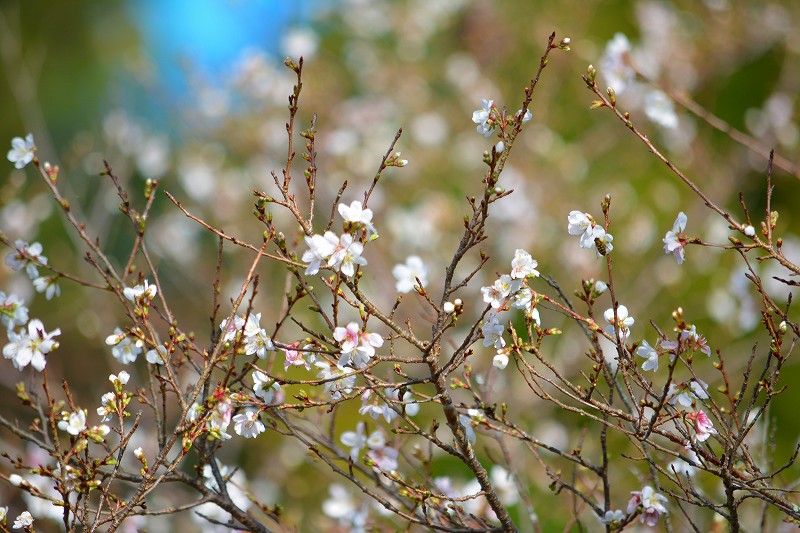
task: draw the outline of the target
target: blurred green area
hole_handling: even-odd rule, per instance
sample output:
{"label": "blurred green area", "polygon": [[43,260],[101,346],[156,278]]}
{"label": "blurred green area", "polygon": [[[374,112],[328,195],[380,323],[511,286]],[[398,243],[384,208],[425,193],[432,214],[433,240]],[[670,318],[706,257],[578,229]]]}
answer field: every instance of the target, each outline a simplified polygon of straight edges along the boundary
{"label": "blurred green area", "polygon": [[[652,63],[641,65],[662,88],[683,92],[722,120],[793,162],[797,160],[800,33],[800,5],[796,2],[629,2],[429,1],[406,0],[394,2],[340,2],[313,13],[309,25],[319,41],[306,61],[299,129],[317,115],[320,176],[317,231],[323,229],[342,179],[350,182],[342,201],[360,200],[398,128],[405,130],[398,146],[410,165],[388,171],[370,202],[381,237],[367,254],[371,266],[363,282],[378,303],[388,307],[397,296],[385,281],[393,264],[416,252],[431,266],[433,294],[468,210],[464,197],[481,193],[482,153],[495,142],[477,135],[469,116],[485,97],[516,112],[550,33],[572,38],[571,53],[553,53],[534,95],[534,118],[517,142],[501,185],[516,191],[498,210],[484,249],[492,258],[488,268],[460,296],[472,311],[480,305],[479,286],[491,284],[494,272],[505,272],[516,247],[526,248],[569,295],[580,286],[580,278],[607,279],[605,265],[566,234],[566,214],[575,208],[601,218],[600,201],[610,193],[615,293],[637,319],[633,338],[655,340],[651,320],[664,331],[672,330],[671,312],[678,307],[724,358],[729,375],[739,376],[750,351],[768,349],[758,326],[757,296],[743,277],[740,257],[718,249],[689,246],[683,267],[663,254],[661,240],[680,210],[690,217],[686,233],[724,246],[731,232],[607,110],[589,110],[593,97],[580,78],[590,63],[598,67],[605,45],[618,31],[627,35],[633,46],[650,49]],[[187,64],[187,93],[174,101],[159,81],[124,3],[66,2],[3,2],[1,16],[0,140],[34,132],[41,159],[61,163],[63,189],[112,257],[123,265],[134,237],[127,221],[116,213],[118,201],[108,180],[99,175],[107,158],[140,209],[145,178],[154,178],[202,217],[249,242],[258,243],[262,229],[252,217],[252,188],[271,190],[269,171],[280,173],[285,159],[285,100],[292,83],[279,55],[256,56],[214,79],[203,79]],[[741,219],[740,191],[756,228],[766,207],[766,160],[679,107],[680,128],[671,132],[647,121],[640,99],[620,93],[617,103],[665,154],[719,205]],[[62,297],[51,303],[30,294],[31,314],[64,331],[61,349],[48,365],[68,379],[76,396],[89,404],[104,390],[106,374],[120,370],[101,341],[122,318],[112,298],[62,281]],[[150,221],[161,279],[184,328],[208,337],[216,243],[160,195]],[[9,236],[41,241],[52,264],[96,281],[56,207],[44,208],[43,187],[32,168],[15,172],[9,163],[0,174],[0,220]],[[272,473],[288,518],[308,527],[313,520],[296,501],[317,504],[327,494],[322,485],[298,480],[321,474],[289,444],[261,439],[259,447],[242,447],[235,461],[253,472],[263,471],[261,454],[274,454],[287,466]],[[598,429],[543,404],[511,373],[495,376],[509,397],[494,396],[535,433],[554,435],[569,447]],[[775,167],[771,208],[780,212],[779,227],[789,259],[800,262],[799,178]],[[768,418],[776,424],[774,456],[785,457],[796,445],[800,422],[793,414],[796,395],[791,388],[775,401]],[[551,341],[551,358],[566,366],[585,364],[577,329],[558,314],[542,310],[544,326],[564,329],[564,339]],[[271,321],[283,298],[283,270],[264,264],[257,305]],[[236,289],[250,256],[242,251],[226,251],[223,302]],[[534,497],[548,503],[547,478],[538,469],[526,478]],[[566,524],[561,507],[550,510],[545,502],[538,509],[546,529]],[[402,312],[413,318],[418,331],[426,327],[422,306],[408,297]],[[483,351],[471,362],[477,370],[491,375],[491,351]],[[15,376],[6,373],[0,406],[7,410]],[[0,276],[4,289],[25,288],[7,269]],[[787,274],[751,261],[765,279]],[[770,293],[784,303],[790,288],[772,283]],[[720,383],[706,360],[701,372],[715,388]],[[274,213],[293,238],[296,230],[284,213]],[[800,377],[794,365],[782,374],[787,384]],[[453,475],[444,460],[434,468]],[[167,116],[171,132],[157,130]],[[139,130],[130,138],[119,133],[124,129]],[[599,322],[608,300],[595,310]],[[633,474],[619,474],[635,486]],[[341,417],[354,426],[356,415]]]}

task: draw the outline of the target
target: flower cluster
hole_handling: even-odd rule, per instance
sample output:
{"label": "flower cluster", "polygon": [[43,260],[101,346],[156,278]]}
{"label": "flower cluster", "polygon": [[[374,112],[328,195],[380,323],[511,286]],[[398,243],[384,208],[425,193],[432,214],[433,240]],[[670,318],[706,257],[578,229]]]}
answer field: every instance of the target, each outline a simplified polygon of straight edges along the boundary
{"label": "flower cluster", "polygon": [[371,209],[364,209],[359,201],[354,201],[349,206],[339,203],[338,210],[344,221],[345,232],[340,237],[330,231],[326,231],[324,235],[315,234],[311,236],[306,236],[305,241],[309,248],[302,256],[302,260],[309,264],[305,271],[305,275],[316,275],[323,265],[338,270],[347,277],[354,277],[356,266],[367,264],[367,260],[361,256],[364,246],[360,240],[356,238],[363,236],[367,240],[373,240],[379,236],[371,222],[373,215]]}
{"label": "flower cluster", "polygon": [[379,348],[383,346],[383,339],[380,335],[360,329],[358,324],[354,322],[350,322],[346,327],[337,327],[334,329],[333,336],[335,340],[341,343],[341,355],[337,365],[342,369],[350,363],[356,368],[363,368],[375,354],[375,348]]}
{"label": "flower cluster", "polygon": [[658,493],[650,486],[645,486],[639,491],[631,491],[632,495],[627,506],[627,513],[641,512],[640,521],[651,527],[655,525],[663,514],[668,512],[663,502],[667,501],[666,497]]}
{"label": "flower cluster", "polygon": [[260,325],[261,313],[251,314],[246,317],[236,315],[230,322],[227,318],[221,322],[220,327],[223,333],[222,338],[222,342],[229,342],[239,339],[243,342],[244,352],[248,355],[255,355],[262,359],[266,357],[267,351],[271,351],[275,350],[275,346],[271,338]]}
{"label": "flower cluster", "polygon": [[58,342],[53,339],[61,333],[60,327],[48,333],[39,319],[32,319],[25,327],[16,332],[10,329],[7,333],[9,342],[3,349],[3,354],[6,359],[11,359],[15,367],[20,370],[29,364],[37,371],[43,371],[46,365],[46,355],[59,346]]}
{"label": "flower cluster", "polygon": [[[485,137],[490,137],[498,126],[504,126],[506,122],[520,121],[525,124],[532,119],[532,113],[529,108],[523,113],[522,108],[512,117],[507,117],[498,110],[493,100],[482,99],[481,108],[473,112],[472,117],[472,122],[476,124],[476,131]],[[502,152],[502,146],[496,152]]]}
{"label": "flower cluster", "polygon": [[[537,307],[538,299],[528,285],[529,279],[538,277],[539,273],[536,269],[538,262],[532,258],[528,252],[522,249],[517,249],[511,264],[511,274],[504,274],[491,285],[482,287],[483,301],[491,306],[491,310],[485,317],[482,324],[483,342],[485,347],[493,346],[496,350],[505,347],[505,341],[502,336],[505,326],[500,320],[500,313],[511,308],[523,310],[527,319],[538,325],[542,322]],[[508,361],[506,353],[498,352],[499,360],[495,357],[495,366],[504,369]]]}

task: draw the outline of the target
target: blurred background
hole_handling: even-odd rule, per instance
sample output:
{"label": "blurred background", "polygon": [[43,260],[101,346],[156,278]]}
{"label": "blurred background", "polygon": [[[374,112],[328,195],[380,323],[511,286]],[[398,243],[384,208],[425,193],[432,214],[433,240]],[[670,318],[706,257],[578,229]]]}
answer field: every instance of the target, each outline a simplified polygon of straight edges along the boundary
{"label": "blurred background", "polygon": [[[388,308],[398,295],[386,288],[392,266],[414,253],[424,259],[433,295],[460,234],[467,196],[481,193],[482,153],[496,141],[477,134],[470,116],[484,97],[513,112],[521,107],[523,88],[535,72],[549,34],[571,38],[571,53],[553,53],[533,99],[533,114],[511,156],[500,185],[515,192],[495,210],[484,248],[492,262],[461,295],[471,314],[481,306],[479,286],[492,284],[495,272],[506,272],[515,249],[524,247],[569,295],[580,286],[580,278],[606,279],[605,264],[566,233],[567,213],[575,208],[601,218],[600,201],[610,193],[616,294],[636,318],[633,338],[655,340],[651,319],[667,332],[674,326],[669,314],[679,306],[736,374],[760,335],[758,301],[737,255],[708,247],[689,247],[682,267],[663,253],[661,240],[680,210],[688,215],[687,235],[726,245],[730,230],[606,110],[589,110],[593,97],[580,78],[590,63],[597,67],[599,85],[614,84],[610,43],[619,32],[627,38],[633,63],[645,78],[629,78],[617,94],[618,104],[668,158],[715,201],[741,219],[740,191],[757,228],[765,210],[766,158],[730,139],[681,106],[663,105],[668,115],[647,116],[648,96],[655,87],[686,95],[732,127],[791,161],[799,161],[800,3],[789,1],[567,1],[551,2],[471,0],[147,0],[124,2],[5,0],[0,6],[0,142],[33,132],[40,158],[62,166],[60,183],[80,217],[121,265],[134,239],[110,182],[99,175],[106,159],[141,209],[145,179],[154,178],[199,216],[246,241],[259,243],[262,228],[251,215],[254,189],[274,191],[270,174],[285,165],[287,101],[295,76],[283,66],[283,57],[305,57],[304,83],[298,120],[302,130],[317,113],[320,225],[343,180],[349,180],[343,202],[361,199],[399,127],[404,129],[398,147],[409,166],[387,171],[370,202],[380,239],[368,247],[369,272],[364,281],[375,301]],[[23,295],[34,316],[63,330],[62,347],[47,363],[67,377],[77,397],[91,405],[105,389],[107,374],[121,370],[101,341],[123,320],[108,294],[92,293],[62,280],[60,298],[47,302],[23,276],[0,268],[0,289]],[[164,288],[185,329],[208,337],[216,241],[160,195],[147,230]],[[257,480],[259,496],[284,506],[288,523],[331,528],[335,522],[320,512],[333,476],[309,462],[297,443],[260,439],[259,448],[243,447],[229,458]],[[10,163],[0,166],[0,228],[11,237],[41,242],[52,265],[97,280],[82,258],[82,245],[70,230],[33,169],[15,170]],[[570,448],[585,423],[545,409],[512,373],[493,374],[490,349],[472,361],[507,393],[491,400],[520,402],[514,413],[540,438]],[[779,229],[787,258],[800,262],[800,174],[796,169],[774,169],[772,208],[780,211]],[[566,334],[553,345],[552,358],[565,368],[585,364],[583,339],[559,314],[543,311],[543,327],[561,327]],[[796,445],[800,422],[793,414],[797,398],[791,388],[772,405],[777,457]],[[264,265],[257,305],[267,324],[283,298],[281,269]],[[223,296],[236,293],[250,255],[227,247]],[[756,266],[775,299],[785,303],[790,289],[770,278],[788,274],[769,262]],[[523,480],[534,496],[550,502],[547,477],[533,467]],[[0,406],[11,409],[16,370],[2,373]],[[538,509],[545,527],[564,527],[563,508]],[[409,297],[403,312],[425,326],[422,304]],[[290,236],[297,230],[285,213],[273,212]],[[261,477],[263,453],[270,453],[270,475]],[[788,384],[800,376],[791,365],[783,375]],[[440,474],[459,477],[443,459]],[[709,363],[706,376],[716,386]]]}

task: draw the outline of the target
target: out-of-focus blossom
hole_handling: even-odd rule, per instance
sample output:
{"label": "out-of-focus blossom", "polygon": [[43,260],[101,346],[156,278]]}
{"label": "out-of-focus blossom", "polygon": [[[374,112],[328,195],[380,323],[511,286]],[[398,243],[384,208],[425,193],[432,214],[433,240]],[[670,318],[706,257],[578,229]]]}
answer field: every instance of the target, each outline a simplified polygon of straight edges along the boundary
{"label": "out-of-focus blossom", "polygon": [[11,142],[12,148],[7,155],[7,159],[14,164],[17,169],[21,169],[23,168],[34,159],[36,148],[34,142],[33,135],[29,133],[24,139],[20,137],[14,137]]}
{"label": "out-of-focus blossom", "polygon": [[145,353],[145,357],[148,363],[161,366],[165,365],[169,355],[167,349],[163,345],[159,345]]}
{"label": "out-of-focus blossom", "polygon": [[602,523],[610,526],[612,530],[616,529],[616,528],[624,519],[626,515],[622,510],[618,510],[612,511],[610,510],[605,512],[605,514],[599,519]]}
{"label": "out-of-focus blossom", "polygon": [[651,121],[665,128],[675,129],[678,125],[678,118],[676,114],[673,102],[667,95],[662,92],[657,90],[649,91],[645,98],[645,113]]}
{"label": "out-of-focus blossom", "polygon": [[617,94],[622,94],[628,85],[633,81],[635,74],[633,69],[630,64],[630,56],[631,46],[629,41],[625,35],[621,33],[616,33],[611,41],[607,43],[603,56],[600,62],[600,72],[604,76],[610,87],[612,87]]}
{"label": "out-of-focus blossom", "polygon": [[47,300],[51,300],[54,296],[57,297],[61,295],[60,287],[57,282],[57,276],[41,276],[33,279],[33,285],[37,293],[44,293]]}
{"label": "out-of-focus blossom", "polygon": [[350,394],[355,381],[355,373],[354,369],[347,367],[343,368],[337,367],[333,367],[328,363],[323,361],[319,361],[314,364],[321,370],[316,377],[326,381],[323,385],[325,393],[330,393],[332,399],[337,400],[341,398],[343,394]]}
{"label": "out-of-focus blossom", "polygon": [[708,385],[700,380],[690,380],[692,381],[677,384],[671,383],[667,393],[670,404],[678,403],[685,407],[691,407],[695,399],[700,400],[704,400],[709,398],[707,393]]}
{"label": "out-of-focus blossom", "polygon": [[0,320],[7,329],[11,330],[17,325],[24,325],[28,320],[28,309],[24,306],[24,302],[17,296],[13,294],[6,295],[4,292],[0,291]]}
{"label": "out-of-focus blossom", "polygon": [[35,520],[29,511],[24,511],[16,518],[12,528],[15,529],[30,528]]}
{"label": "out-of-focus blossom", "polygon": [[398,292],[405,293],[412,291],[417,283],[417,278],[423,287],[427,286],[427,281],[428,270],[419,256],[413,255],[408,257],[405,262],[394,266],[392,270],[392,274],[396,280],[396,289]]}

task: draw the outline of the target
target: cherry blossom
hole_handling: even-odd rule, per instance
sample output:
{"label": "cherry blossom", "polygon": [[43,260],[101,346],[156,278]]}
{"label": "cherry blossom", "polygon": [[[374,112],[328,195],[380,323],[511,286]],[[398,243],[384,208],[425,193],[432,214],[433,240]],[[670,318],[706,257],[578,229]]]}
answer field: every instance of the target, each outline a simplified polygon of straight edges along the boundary
{"label": "cherry blossom", "polygon": [[280,384],[274,381],[264,372],[260,370],[256,370],[252,372],[253,386],[253,390],[256,397],[261,398],[264,403],[270,404],[279,398],[281,391]]}
{"label": "cherry blossom", "polygon": [[395,265],[392,270],[392,274],[396,280],[396,291],[403,293],[407,293],[413,290],[417,284],[417,278],[423,287],[427,286],[427,281],[428,270],[419,256],[413,255],[406,258],[405,263]]}
{"label": "cherry blossom", "polygon": [[[323,361],[319,361],[314,364],[321,370],[316,376],[325,381],[324,386],[324,391],[330,394],[332,400],[336,400],[341,399],[343,394],[350,394],[355,381],[355,373],[354,369],[347,367],[343,368],[337,367],[333,367],[328,363]],[[346,376],[339,379],[335,379],[341,376]]]}
{"label": "cherry blossom", "polygon": [[335,251],[339,243],[339,238],[332,231],[328,231],[323,235],[313,235],[310,237],[305,237],[305,241],[309,248],[302,256],[302,261],[309,263],[304,274],[309,275],[313,275],[317,274],[321,266]]}
{"label": "cherry blossom", "polygon": [[677,403],[685,407],[691,407],[695,399],[700,400],[704,400],[709,398],[707,393],[708,385],[700,380],[692,380],[680,384],[671,383],[667,393],[669,399],[669,403],[673,405]]}
{"label": "cherry blossom", "polygon": [[568,216],[568,231],[570,235],[580,235],[580,241],[579,245],[581,248],[588,249],[596,248],[595,239],[603,239],[605,235],[605,231],[603,227],[596,223],[591,215],[573,209]]}
{"label": "cherry blossom", "polygon": [[347,231],[357,230],[355,231],[365,230],[366,234],[367,240],[374,240],[373,237],[377,239],[377,232],[371,221],[373,214],[372,210],[363,208],[361,202],[357,201],[353,201],[348,207],[346,204],[338,204],[338,211],[346,223],[345,227]]}
{"label": "cherry blossom", "polygon": [[678,127],[678,120],[672,100],[665,94],[658,90],[653,90],[648,92],[645,98],[645,113],[651,121],[663,127],[673,129]]}
{"label": "cherry blossom", "polygon": [[37,265],[46,266],[48,263],[48,259],[42,255],[43,247],[38,241],[30,244],[22,240],[16,240],[14,244],[15,251],[10,253],[6,257],[6,263],[13,271],[19,271],[24,268],[29,278],[33,280],[39,276]]}
{"label": "cherry blossom", "polygon": [[119,328],[115,328],[114,334],[109,336],[105,340],[106,344],[112,346],[112,355],[118,361],[123,364],[129,364],[135,362],[139,354],[143,352],[144,344],[139,338],[131,340],[126,333]]}
{"label": "cherry blossom", "polygon": [[69,413],[62,413],[62,419],[58,423],[58,428],[74,436],[78,435],[83,431],[87,429],[86,420],[86,410],[78,410],[80,411]]}
{"label": "cherry blossom", "polygon": [[667,510],[662,502],[666,502],[667,498],[659,493],[655,492],[651,486],[644,486],[641,491],[631,491],[632,496],[628,503],[627,510],[629,514],[636,511],[640,506],[642,510],[640,521],[651,527],[655,526],[662,514],[666,514]]}
{"label": "cherry blossom", "polygon": [[509,360],[508,354],[498,351],[496,355],[494,356],[493,361],[493,366],[500,370],[504,370],[507,367]]}
{"label": "cherry blossom", "polygon": [[28,309],[24,306],[24,302],[17,296],[13,294],[6,295],[4,292],[0,291],[0,320],[7,329],[11,330],[17,325],[22,325],[27,323],[29,314]]}
{"label": "cherry blossom", "polygon": [[512,271],[511,269],[510,277],[514,279],[519,279],[529,277],[539,277],[539,272],[535,269],[538,265],[538,261],[534,260],[528,252],[522,249],[517,249],[515,252],[514,258],[511,263]]}
{"label": "cherry blossom", "polygon": [[356,265],[367,265],[367,260],[360,255],[363,253],[363,245],[359,242],[354,240],[353,236],[348,233],[345,233],[340,237],[339,242],[334,251],[330,256],[327,263],[328,265],[341,271],[342,274],[351,277],[355,274]]}
{"label": "cherry blossom", "polygon": [[688,218],[683,212],[679,212],[671,230],[667,232],[665,236],[662,240],[664,244],[664,249],[666,254],[672,253],[675,257],[679,265],[684,262],[684,248],[689,241],[684,233]]}
{"label": "cherry blossom", "polygon": [[624,341],[630,334],[629,328],[633,325],[635,321],[633,317],[629,316],[627,307],[623,305],[618,305],[615,318],[614,308],[607,309],[604,313],[604,318],[610,325],[605,328],[605,330],[612,338],[616,338],[616,334],[615,329],[618,328],[620,337],[619,341]]}
{"label": "cherry blossom", "polygon": [[704,442],[713,434],[718,434],[717,430],[713,428],[713,423],[703,410],[697,410],[699,411],[689,413],[685,415],[687,419],[693,421],[693,428],[695,432],[691,439],[696,442]]}
{"label": "cherry blossom", "polygon": [[472,120],[477,126],[476,128],[477,132],[485,137],[491,136],[496,126],[496,108],[494,107],[493,100],[482,99],[482,108],[473,112]]}
{"label": "cherry blossom", "polygon": [[514,279],[509,275],[502,275],[500,279],[496,280],[492,286],[482,287],[481,291],[483,295],[483,301],[490,304],[495,309],[503,309],[507,303],[512,294],[520,290],[522,286],[522,279]]}
{"label": "cherry blossom", "polygon": [[43,324],[39,319],[32,319],[27,325],[27,332],[24,327],[18,332],[8,331],[9,343],[3,349],[4,358],[12,359],[14,366],[20,370],[29,364],[38,371],[42,371],[46,365],[45,355],[58,348],[59,343],[52,338],[61,334],[61,329],[57,328],[49,333],[45,331]]}
{"label": "cherry blossom", "polygon": [[380,335],[366,331],[361,331],[357,323],[351,322],[345,327],[337,327],[334,331],[334,339],[341,343],[341,354],[338,365],[341,369],[351,362],[357,368],[363,368],[375,354],[375,348],[379,348],[383,346],[384,341]]}
{"label": "cherry blossom", "polygon": [[271,351],[275,349],[272,339],[260,325],[261,313],[249,315],[245,323],[243,332],[245,339],[245,353],[248,355],[256,355],[260,358],[266,358],[266,351]]}
{"label": "cherry blossom", "polygon": [[7,157],[8,160],[15,165],[15,168],[19,169],[23,168],[34,159],[36,147],[34,142],[33,135],[29,133],[24,139],[20,137],[14,137],[11,142],[12,149],[8,152]]}
{"label": "cherry blossom", "polygon": [[43,276],[35,278],[32,283],[37,293],[44,293],[47,300],[51,300],[54,296],[56,297],[60,296],[61,292],[60,287],[56,281],[59,276]]}
{"label": "cherry blossom", "polygon": [[148,280],[144,280],[144,285],[137,285],[133,287],[127,287],[123,289],[123,294],[129,301],[140,304],[145,304],[153,299],[157,293],[157,285],[150,285]]}
{"label": "cherry blossom", "polygon": [[238,414],[233,417],[234,427],[234,431],[239,435],[246,438],[255,438],[266,430],[265,425],[259,419],[259,410],[252,408],[246,408],[243,412]]}
{"label": "cherry blossom", "polygon": [[[281,350],[285,353],[284,370],[288,370],[289,366],[304,366],[306,370],[310,370],[310,363],[315,362],[315,357],[313,353],[304,351],[312,346],[307,344],[302,349],[298,349],[300,345],[300,341],[295,342],[285,346],[281,346]],[[305,360],[308,355],[309,361]]]}
{"label": "cherry blossom", "polygon": [[484,336],[483,345],[486,347],[492,346],[497,349],[504,347],[506,343],[502,336],[505,329],[505,324],[501,323],[497,313],[488,313],[484,319],[482,327],[482,332]]}
{"label": "cherry blossom", "polygon": [[617,94],[622,94],[626,88],[634,79],[635,74],[629,62],[630,58],[631,44],[625,35],[621,33],[616,33],[613,39],[607,43],[603,56],[600,62],[602,72],[610,86],[614,89]]}
{"label": "cherry blossom", "polygon": [[12,527],[14,529],[23,529],[21,528],[29,529],[32,525],[35,520],[29,511],[24,511],[16,518],[14,523]]}
{"label": "cherry blossom", "polygon": [[643,341],[641,346],[637,348],[636,353],[637,355],[646,359],[646,360],[642,365],[642,370],[646,371],[653,370],[654,372],[658,370],[658,362],[659,354],[657,350],[650,345],[647,341]]}

